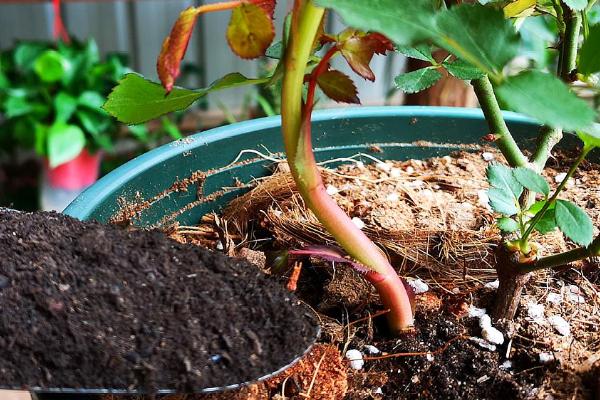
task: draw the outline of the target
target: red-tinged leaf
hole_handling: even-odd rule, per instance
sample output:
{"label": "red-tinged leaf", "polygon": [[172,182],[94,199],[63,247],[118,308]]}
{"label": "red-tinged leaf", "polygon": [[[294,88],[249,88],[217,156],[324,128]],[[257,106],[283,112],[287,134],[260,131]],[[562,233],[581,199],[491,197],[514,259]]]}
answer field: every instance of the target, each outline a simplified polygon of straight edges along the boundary
{"label": "red-tinged leaf", "polygon": [[348,76],[337,70],[329,70],[324,72],[318,77],[317,82],[322,91],[331,99],[338,102],[360,104],[360,101],[357,95],[357,89],[352,80]]}
{"label": "red-tinged leaf", "polygon": [[248,2],[259,6],[264,10],[265,10],[270,19],[273,19],[276,5],[276,0],[249,0]]}
{"label": "red-tinged leaf", "polygon": [[358,74],[364,78],[373,81],[375,80],[375,76],[372,70],[370,69],[369,64],[374,54],[383,54],[394,49],[392,42],[383,35],[378,33],[365,33],[357,30],[347,29],[339,35],[338,47],[352,69]]}
{"label": "red-tinged leaf", "polygon": [[251,3],[244,3],[232,11],[231,19],[227,31],[227,39],[232,51],[242,58],[247,59],[256,58],[263,55],[275,36],[275,32],[272,19],[266,10],[259,5]]}
{"label": "red-tinged leaf", "polygon": [[164,41],[162,47],[157,63],[157,70],[160,81],[168,93],[172,90],[174,83],[180,72],[180,63],[184,56],[195,24],[199,13],[197,8],[191,7],[181,12],[170,33]]}

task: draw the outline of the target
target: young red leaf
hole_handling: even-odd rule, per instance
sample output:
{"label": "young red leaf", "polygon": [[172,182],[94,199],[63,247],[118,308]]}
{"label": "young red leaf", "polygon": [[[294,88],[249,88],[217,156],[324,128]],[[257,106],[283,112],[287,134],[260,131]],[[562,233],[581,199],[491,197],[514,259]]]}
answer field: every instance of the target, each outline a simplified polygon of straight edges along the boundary
{"label": "young red leaf", "polygon": [[195,24],[200,11],[197,8],[191,7],[181,12],[170,33],[164,41],[162,47],[157,63],[157,70],[160,81],[168,93],[172,90],[174,83],[180,72],[180,63],[184,56]]}
{"label": "young red leaf", "polygon": [[267,14],[272,21],[273,18],[276,4],[276,0],[251,0],[248,2],[259,6],[267,13]]}
{"label": "young red leaf", "polygon": [[348,76],[337,70],[328,70],[318,76],[317,82],[322,91],[330,98],[335,101],[339,102],[360,104],[360,101],[357,95],[357,89],[352,80]]}
{"label": "young red leaf", "polygon": [[244,3],[232,11],[231,19],[227,31],[227,39],[232,51],[242,58],[247,59],[256,58],[263,55],[275,36],[275,32],[271,15],[267,9],[261,5],[268,2],[260,2],[260,4],[248,3]]}
{"label": "young red leaf", "polygon": [[339,42],[338,46],[343,56],[347,61],[352,69],[358,74],[364,78],[373,81],[375,80],[375,76],[372,70],[370,69],[369,64],[374,54],[384,54],[388,51],[392,51],[394,47],[391,41],[384,36],[378,33],[365,33],[357,30],[347,29],[339,35]]}

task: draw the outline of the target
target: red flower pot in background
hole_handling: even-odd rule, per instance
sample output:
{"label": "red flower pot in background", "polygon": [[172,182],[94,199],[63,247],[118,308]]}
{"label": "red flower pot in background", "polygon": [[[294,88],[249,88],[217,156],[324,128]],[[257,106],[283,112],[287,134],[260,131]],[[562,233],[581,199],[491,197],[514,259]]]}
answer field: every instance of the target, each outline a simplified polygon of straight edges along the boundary
{"label": "red flower pot in background", "polygon": [[47,159],[45,163],[49,185],[56,188],[70,190],[79,190],[91,185],[98,179],[101,159],[101,152],[97,152],[92,155],[85,147],[80,154],[75,158],[54,168],[49,168]]}
{"label": "red flower pot in background", "polygon": [[92,184],[98,179],[102,155],[101,151],[91,154],[85,147],[78,156],[71,160],[54,168],[49,168],[48,159],[44,160],[44,174],[40,202],[41,209],[46,210],[62,211],[66,206],[86,188]]}

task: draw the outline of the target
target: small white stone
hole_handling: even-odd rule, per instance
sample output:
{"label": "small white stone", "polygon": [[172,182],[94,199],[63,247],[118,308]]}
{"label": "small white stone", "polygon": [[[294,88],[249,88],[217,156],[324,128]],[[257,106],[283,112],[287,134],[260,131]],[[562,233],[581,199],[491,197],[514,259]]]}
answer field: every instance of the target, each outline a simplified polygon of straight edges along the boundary
{"label": "small white stone", "polygon": [[418,375],[415,375],[411,377],[411,382],[416,384],[416,382],[417,384],[420,380]]}
{"label": "small white stone", "polygon": [[554,361],[555,358],[553,354],[548,352],[542,352],[540,353],[539,354],[539,359],[540,363],[545,364],[547,364],[553,361]]}
{"label": "small white stone", "polygon": [[471,317],[476,317],[478,318],[486,314],[486,309],[482,308],[478,308],[471,305],[469,308],[468,312],[468,316]]}
{"label": "small white stone", "polygon": [[495,345],[490,343],[483,339],[476,337],[471,337],[468,339],[476,343],[481,347],[488,350],[493,351],[497,350]]}
{"label": "small white stone", "polygon": [[364,362],[363,357],[361,352],[355,349],[351,349],[346,352],[346,357],[350,362],[350,367],[355,370],[360,370],[364,367]]}
{"label": "small white stone", "polygon": [[494,160],[495,157],[493,153],[488,152],[484,152],[482,153],[482,157],[485,161],[489,162],[493,160]]}
{"label": "small white stone", "polygon": [[425,282],[420,279],[410,279],[412,280],[408,280],[409,285],[413,288],[415,294],[420,294],[428,291],[429,290],[429,286]]}
{"label": "small white stone", "polygon": [[357,161],[355,165],[357,168],[362,169],[364,168],[364,163],[361,161]]}
{"label": "small white stone", "polygon": [[397,178],[401,176],[401,170],[398,168],[391,168],[390,172],[390,176],[393,178]]}
{"label": "small white stone", "polygon": [[485,288],[491,289],[495,290],[498,289],[499,285],[499,280],[494,280],[496,281],[489,282],[484,285]]}
{"label": "small white stone", "polygon": [[506,360],[498,367],[502,370],[508,370],[512,368],[512,362],[510,360]]}
{"label": "small white stone", "polygon": [[586,302],[585,298],[580,294],[582,294],[581,290],[578,286],[574,285],[568,285],[564,287],[563,287],[561,291],[565,292],[566,296],[569,301],[573,303],[577,303],[581,304]]}
{"label": "small white stone", "polygon": [[426,357],[427,361],[431,362],[434,361],[434,357],[433,354],[429,353],[427,353]]}
{"label": "small white stone", "polygon": [[427,198],[428,201],[433,201],[434,197],[434,195],[433,191],[428,189],[425,189],[420,192],[423,196],[423,197]]}
{"label": "small white stone", "polygon": [[377,387],[374,391],[374,394],[383,394],[382,388],[381,387]]}
{"label": "small white stone", "polygon": [[485,326],[482,330],[482,338],[489,342],[498,345],[500,345],[504,343],[504,337],[502,333],[502,332],[491,326]]}
{"label": "small white stone", "polygon": [[454,294],[458,294],[460,293],[460,289],[457,287],[454,288],[450,291]]}
{"label": "small white stone", "polygon": [[[480,377],[475,381],[479,384],[482,383],[483,383],[490,379],[488,375],[484,375]],[[460,385],[460,382],[459,383]]]}
{"label": "small white stone", "polygon": [[399,197],[398,193],[394,192],[387,195],[386,200],[393,202],[397,202],[399,199]]}
{"label": "small white stone", "polygon": [[484,207],[489,210],[491,210],[491,206],[489,204],[489,198],[486,189],[481,189],[477,191],[478,197],[478,202],[480,206]]}
{"label": "small white stone", "polygon": [[375,355],[380,353],[381,351],[376,347],[372,345],[365,345],[364,348],[364,352],[371,355]]}
{"label": "small white stone", "polygon": [[562,316],[558,315],[553,315],[549,317],[548,316],[548,321],[556,331],[560,334],[564,336],[569,336],[570,334],[570,326],[569,324]]}
{"label": "small white stone", "polygon": [[484,314],[480,316],[479,321],[479,326],[482,328],[491,327],[491,319],[489,315],[485,314]]}
{"label": "small white stone", "polygon": [[405,170],[407,174],[413,174],[415,171],[413,167],[411,166],[407,166]]}
{"label": "small white stone", "polygon": [[423,187],[425,184],[425,182],[421,180],[417,179],[416,180],[408,182],[405,185],[406,187],[416,189]]}
{"label": "small white stone", "polygon": [[554,304],[558,304],[562,303],[563,299],[562,295],[558,293],[556,293],[550,292],[549,294],[548,292],[547,299],[546,297],[547,302]]}
{"label": "small white stone", "polygon": [[539,304],[531,302],[533,303],[527,303],[527,311],[528,317],[538,322],[543,320],[545,308],[543,304]]}
{"label": "small white stone", "polygon": [[69,290],[70,289],[70,285],[66,284],[59,284],[58,287],[61,292],[64,292]]}
{"label": "small white stone", "polygon": [[567,174],[568,173],[562,172],[564,173],[560,173],[555,176],[554,179],[556,183],[560,183],[566,178]]}
{"label": "small white stone", "polygon": [[339,192],[337,188],[334,186],[330,184],[328,185],[327,185],[326,189],[327,195],[328,193],[331,197]]}
{"label": "small white stone", "polygon": [[379,162],[377,163],[376,164],[376,168],[380,170],[385,172],[389,172],[391,170],[391,166],[387,163]]}
{"label": "small white stone", "polygon": [[223,250],[224,248],[223,243],[219,241],[218,243],[217,241],[216,248],[218,250]]}
{"label": "small white stone", "polygon": [[365,224],[361,219],[357,217],[353,217],[352,220],[352,221],[355,225],[357,228],[362,230],[365,226]]}

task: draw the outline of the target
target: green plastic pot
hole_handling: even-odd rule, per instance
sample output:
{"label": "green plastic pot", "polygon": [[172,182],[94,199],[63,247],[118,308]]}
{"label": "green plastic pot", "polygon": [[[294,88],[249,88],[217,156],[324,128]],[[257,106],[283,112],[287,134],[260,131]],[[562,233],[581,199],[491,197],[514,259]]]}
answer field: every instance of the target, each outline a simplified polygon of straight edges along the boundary
{"label": "green plastic pot", "polygon": [[[69,215],[84,220],[94,219],[106,223],[119,209],[121,200],[132,202],[150,199],[170,187],[177,181],[188,177],[195,171],[220,170],[206,178],[203,189],[204,196],[227,187],[234,187],[238,181],[245,182],[271,173],[272,161],[257,158],[257,152],[264,154],[281,153],[283,149],[280,117],[269,117],[215,128],[157,148],[127,163],[105,176],[75,199],[64,212]],[[370,152],[375,144],[382,152],[371,154],[377,158],[399,160],[413,158],[420,159],[448,154],[463,145],[481,143],[481,138],[489,132],[481,111],[476,109],[434,107],[362,107],[317,111],[313,117],[313,129],[315,153],[319,161],[335,159]],[[164,216],[171,215],[197,199],[197,188],[195,183],[185,191],[175,192],[153,203],[132,222],[139,226],[152,226],[160,222]],[[510,130],[519,144],[526,148],[533,147],[539,128],[534,121],[518,114],[506,112],[505,117]],[[187,225],[196,224],[204,214],[217,210],[242,193],[244,189],[236,189],[211,202],[192,207],[172,220]],[[578,141],[573,137],[567,137],[564,146],[574,146]],[[416,145],[416,141],[427,141],[429,145]],[[235,159],[249,162],[232,164]]]}

